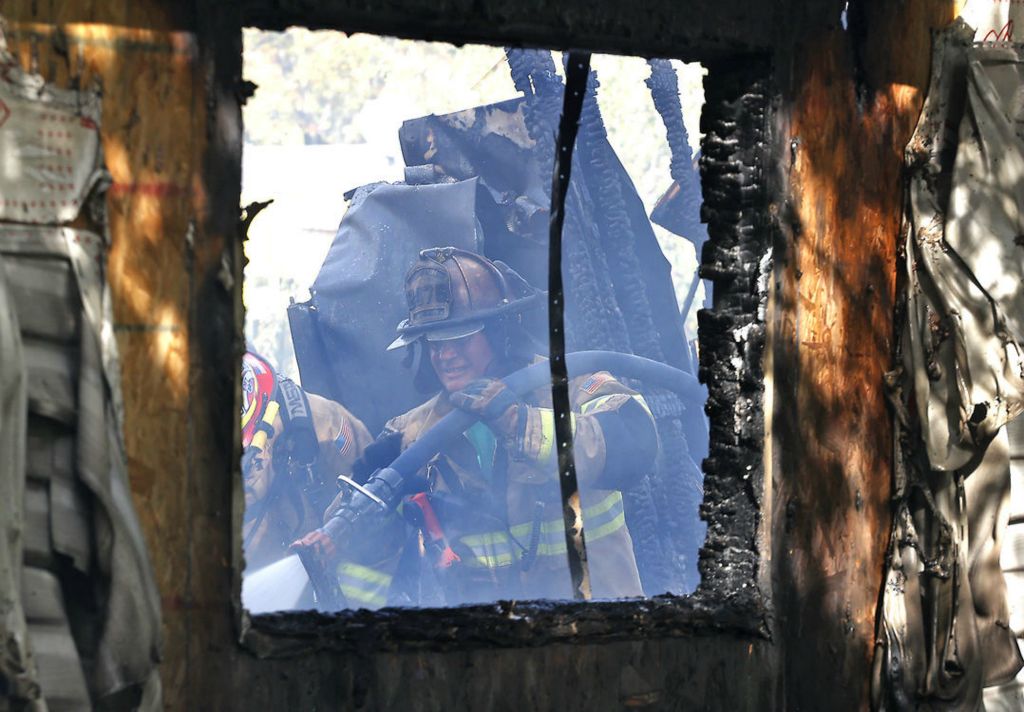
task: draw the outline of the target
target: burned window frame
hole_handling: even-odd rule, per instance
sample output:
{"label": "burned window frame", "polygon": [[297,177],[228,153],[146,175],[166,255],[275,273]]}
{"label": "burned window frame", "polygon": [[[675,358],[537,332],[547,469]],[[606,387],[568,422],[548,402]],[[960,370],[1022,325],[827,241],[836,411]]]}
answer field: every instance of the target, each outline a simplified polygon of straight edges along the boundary
{"label": "burned window frame", "polygon": [[[768,511],[765,505],[765,341],[773,242],[779,231],[772,206],[777,191],[770,168],[780,150],[771,132],[773,103],[770,59],[745,48],[730,56],[710,40],[706,48],[686,47],[685,57],[662,52],[657,55],[702,62],[706,68],[700,167],[703,197],[702,218],[707,222],[708,238],[701,256],[700,275],[713,283],[713,306],[698,312],[699,378],[708,387],[709,453],[702,466],[705,476],[701,516],[709,526],[698,564],[702,580],[695,593],[616,601],[511,601],[446,608],[393,608],[326,613],[303,611],[251,615],[241,607],[241,522],[244,503],[238,457],[233,458],[233,601],[242,644],[262,658],[313,650],[463,649],[477,647],[530,647],[556,642],[588,643],[726,632],[759,637],[767,636],[769,603],[766,571]],[[240,81],[240,35],[234,43],[222,43],[216,62],[221,95],[234,98],[237,111],[214,114],[211,130],[212,154],[238,160],[225,171],[235,187],[240,188],[241,104],[252,87]],[[244,320],[241,304],[241,239],[235,252],[235,352],[224,358],[238,375]],[[258,11],[224,16],[217,21],[240,31],[242,25],[277,30],[289,22]],[[336,21],[301,22],[310,27],[385,33],[381,28],[354,26],[341,17]],[[396,27],[394,32],[420,39],[461,42],[468,40],[457,31],[424,38]],[[235,451],[240,453],[238,417],[233,417]],[[499,45],[508,39],[497,36],[470,38]]]}

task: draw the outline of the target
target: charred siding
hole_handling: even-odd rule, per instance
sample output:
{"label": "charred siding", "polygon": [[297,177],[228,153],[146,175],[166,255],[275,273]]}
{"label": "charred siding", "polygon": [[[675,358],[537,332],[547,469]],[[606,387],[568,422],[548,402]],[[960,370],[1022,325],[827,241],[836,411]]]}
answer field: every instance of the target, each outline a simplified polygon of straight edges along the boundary
{"label": "charred siding", "polygon": [[700,165],[704,199],[701,218],[708,223],[709,240],[703,247],[701,276],[713,282],[714,307],[698,312],[700,343],[700,380],[710,387],[706,411],[710,419],[710,451],[705,463],[705,499],[700,513],[709,525],[699,565],[702,591],[724,595],[743,607],[756,603],[754,586],[758,563],[756,540],[763,471],[762,455],[764,439],[763,393],[766,289],[764,277],[770,268],[770,228],[765,216],[769,195],[763,172],[770,98],[767,61],[744,59],[712,66],[705,82],[706,99],[701,122],[704,135]]}

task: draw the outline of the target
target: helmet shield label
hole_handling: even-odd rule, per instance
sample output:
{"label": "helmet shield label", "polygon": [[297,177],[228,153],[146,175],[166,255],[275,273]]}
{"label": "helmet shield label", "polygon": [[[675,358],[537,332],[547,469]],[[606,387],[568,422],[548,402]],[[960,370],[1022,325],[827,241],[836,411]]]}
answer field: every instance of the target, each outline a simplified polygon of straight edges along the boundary
{"label": "helmet shield label", "polygon": [[414,269],[407,279],[406,295],[410,313],[409,322],[412,326],[441,321],[449,318],[451,309],[452,293],[449,274],[444,268],[424,265]]}

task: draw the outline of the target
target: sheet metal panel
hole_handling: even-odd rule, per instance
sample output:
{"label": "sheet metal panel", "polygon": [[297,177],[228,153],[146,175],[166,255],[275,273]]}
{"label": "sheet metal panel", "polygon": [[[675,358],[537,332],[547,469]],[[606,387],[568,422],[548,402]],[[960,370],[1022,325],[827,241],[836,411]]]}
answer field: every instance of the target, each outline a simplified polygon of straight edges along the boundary
{"label": "sheet metal panel", "polygon": [[25,487],[23,508],[24,526],[24,556],[26,561],[37,566],[52,566],[52,545],[50,533],[50,517],[48,483],[28,478]]}
{"label": "sheet metal panel", "polygon": [[23,343],[28,381],[29,407],[31,413],[51,418],[69,425],[74,425],[77,419],[77,399],[75,378],[77,370],[76,358],[73,352],[65,346],[42,340],[23,336]]}
{"label": "sheet metal panel", "polygon": [[74,221],[84,205],[88,194],[101,178],[99,134],[96,130],[99,116],[99,100],[94,94],[60,89],[44,83],[40,77],[23,72],[16,64],[5,62],[4,70],[0,75],[0,220],[27,223],[57,223]]}
{"label": "sheet metal panel", "polygon": [[69,263],[65,260],[31,256],[17,256],[9,255],[7,261],[10,266],[9,287],[23,330],[27,335],[67,342],[77,338],[79,318],[77,290]]}
{"label": "sheet metal panel", "polygon": [[62,598],[63,594],[58,580],[51,572],[26,565],[22,577],[22,598],[25,609],[32,650],[39,669],[39,682],[49,710],[88,710],[92,708],[84,675],[74,640],[72,636]]}

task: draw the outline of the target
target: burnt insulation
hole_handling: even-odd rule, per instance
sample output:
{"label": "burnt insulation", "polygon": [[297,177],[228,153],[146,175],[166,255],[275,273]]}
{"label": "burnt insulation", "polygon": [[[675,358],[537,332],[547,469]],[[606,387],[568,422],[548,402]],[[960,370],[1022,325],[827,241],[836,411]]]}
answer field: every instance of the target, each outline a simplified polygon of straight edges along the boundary
{"label": "burnt insulation", "polygon": [[[696,516],[701,496],[700,471],[693,465],[680,419],[685,409],[676,394],[649,389],[645,393],[655,419],[662,447],[659,466],[624,494],[641,535],[636,548],[645,590],[652,593],[692,591],[696,584],[695,560],[702,533]],[[663,362],[674,362],[666,356],[637,248],[636,233],[649,226],[632,224],[615,167],[598,101],[599,83],[596,72],[591,72],[584,102],[579,141],[580,158],[588,168],[584,178],[592,194],[592,204],[600,241],[600,262],[606,271],[625,324],[632,353]],[[648,488],[659,493],[658,497],[646,499],[642,493]]]}
{"label": "burnt insulation", "polygon": [[671,151],[670,176],[680,187],[682,200],[679,212],[683,234],[694,242],[699,249],[707,238],[706,229],[699,219],[701,199],[699,175],[694,169],[688,133],[682,118],[682,112],[678,86],[678,77],[669,60],[661,59],[651,59],[647,61],[652,73],[645,82],[650,91],[654,105],[663,122]]}

